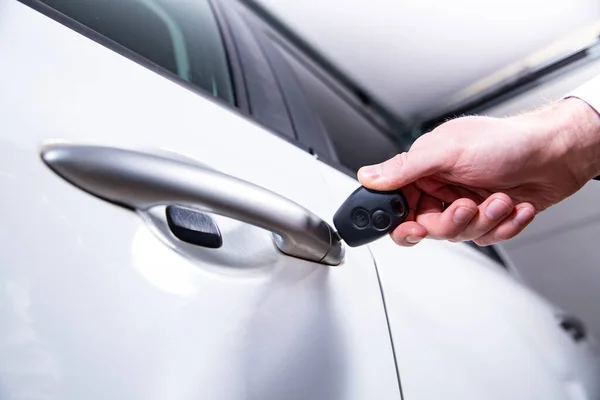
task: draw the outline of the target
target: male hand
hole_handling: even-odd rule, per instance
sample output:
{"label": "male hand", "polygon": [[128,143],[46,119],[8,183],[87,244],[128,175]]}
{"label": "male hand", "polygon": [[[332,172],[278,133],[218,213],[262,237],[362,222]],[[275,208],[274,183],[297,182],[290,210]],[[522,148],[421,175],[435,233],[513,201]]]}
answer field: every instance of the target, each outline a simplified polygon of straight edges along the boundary
{"label": "male hand", "polygon": [[361,168],[358,172],[358,178],[365,187],[380,190],[403,188],[411,210],[407,220],[392,232],[392,237],[398,245],[412,246],[425,237],[455,241],[472,240],[482,247],[512,238],[524,229],[534,218],[536,214],[573,194],[592,178],[600,173],[600,118],[590,106],[576,98],[569,98],[533,112],[503,119],[477,116],[458,118],[445,123],[416,140],[410,150],[380,164]]}

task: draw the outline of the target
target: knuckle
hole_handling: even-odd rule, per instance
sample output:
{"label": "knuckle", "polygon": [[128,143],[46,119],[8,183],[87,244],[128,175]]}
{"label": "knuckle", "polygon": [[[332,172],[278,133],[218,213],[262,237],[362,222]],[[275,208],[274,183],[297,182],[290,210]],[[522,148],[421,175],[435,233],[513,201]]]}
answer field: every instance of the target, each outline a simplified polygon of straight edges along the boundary
{"label": "knuckle", "polygon": [[408,156],[408,152],[403,152],[398,154],[391,159],[390,167],[395,168],[401,168],[407,165]]}
{"label": "knuckle", "polygon": [[399,153],[390,159],[379,164],[380,172],[381,176],[390,178],[396,176],[405,166],[407,162],[407,153]]}
{"label": "knuckle", "polygon": [[481,238],[486,234],[487,230],[482,228],[477,225],[470,225],[456,236],[455,239],[461,241],[469,241]]}
{"label": "knuckle", "polygon": [[453,223],[452,226],[448,226],[442,233],[442,235],[446,240],[454,242],[460,242],[470,238],[469,237],[468,222],[465,227],[464,225],[458,225],[455,223]]}
{"label": "knuckle", "polygon": [[463,232],[462,232],[450,239],[449,240],[454,243],[457,243],[472,240],[472,237],[471,237]]}

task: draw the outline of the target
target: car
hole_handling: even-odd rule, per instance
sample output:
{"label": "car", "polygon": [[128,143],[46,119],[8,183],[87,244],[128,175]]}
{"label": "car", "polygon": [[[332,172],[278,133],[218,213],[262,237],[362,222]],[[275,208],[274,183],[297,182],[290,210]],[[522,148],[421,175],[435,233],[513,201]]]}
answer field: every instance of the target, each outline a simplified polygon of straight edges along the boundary
{"label": "car", "polygon": [[518,274],[491,250],[479,251],[471,245],[428,240],[413,248],[400,248],[387,236],[365,246],[349,247],[336,240],[332,218],[339,206],[359,185],[354,174],[359,166],[384,160],[409,147],[415,131],[256,3],[236,0],[0,0],[0,176],[2,221],[0,233],[0,398],[5,399],[406,399],[600,399],[600,360],[596,340],[576,316],[565,313],[524,285]]}

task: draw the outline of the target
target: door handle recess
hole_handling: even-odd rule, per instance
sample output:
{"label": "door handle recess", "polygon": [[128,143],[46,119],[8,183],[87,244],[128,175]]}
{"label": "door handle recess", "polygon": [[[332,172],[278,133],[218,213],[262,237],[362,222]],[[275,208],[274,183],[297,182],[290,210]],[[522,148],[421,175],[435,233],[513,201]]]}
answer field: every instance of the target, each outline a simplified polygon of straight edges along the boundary
{"label": "door handle recess", "polygon": [[67,181],[85,191],[110,202],[134,210],[146,210],[157,205],[180,205],[198,208],[254,225],[272,232],[275,244],[280,251],[291,256],[328,265],[339,265],[344,259],[344,246],[332,227],[313,213],[296,203],[271,191],[251,183],[193,163],[156,155],[124,149],[100,146],[69,144],[50,144],[43,147],[41,153],[42,160],[57,174]]}

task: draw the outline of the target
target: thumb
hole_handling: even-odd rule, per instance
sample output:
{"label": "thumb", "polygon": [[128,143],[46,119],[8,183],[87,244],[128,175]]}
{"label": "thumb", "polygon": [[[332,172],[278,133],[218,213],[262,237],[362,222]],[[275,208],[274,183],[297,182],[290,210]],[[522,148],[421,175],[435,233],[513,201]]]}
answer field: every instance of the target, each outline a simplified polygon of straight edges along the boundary
{"label": "thumb", "polygon": [[358,178],[361,184],[370,189],[383,191],[401,188],[419,179],[433,174],[441,170],[442,164],[438,158],[432,157],[431,153],[427,154],[422,151],[416,150],[399,154],[392,158],[380,164],[365,166],[359,169],[358,174]]}

